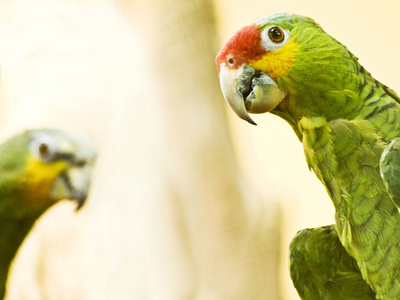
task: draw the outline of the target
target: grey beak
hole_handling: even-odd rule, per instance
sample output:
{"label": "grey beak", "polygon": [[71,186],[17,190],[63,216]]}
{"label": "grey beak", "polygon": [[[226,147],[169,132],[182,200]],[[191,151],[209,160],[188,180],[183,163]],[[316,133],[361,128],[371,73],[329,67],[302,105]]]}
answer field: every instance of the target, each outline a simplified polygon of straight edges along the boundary
{"label": "grey beak", "polygon": [[220,84],[225,99],[233,110],[241,119],[245,120],[254,125],[257,125],[251,118],[248,113],[264,113],[272,110],[285,98],[286,94],[280,90],[276,82],[268,75],[262,72],[257,72],[250,66],[244,63],[239,69],[230,69],[225,64],[221,64],[220,71]]}

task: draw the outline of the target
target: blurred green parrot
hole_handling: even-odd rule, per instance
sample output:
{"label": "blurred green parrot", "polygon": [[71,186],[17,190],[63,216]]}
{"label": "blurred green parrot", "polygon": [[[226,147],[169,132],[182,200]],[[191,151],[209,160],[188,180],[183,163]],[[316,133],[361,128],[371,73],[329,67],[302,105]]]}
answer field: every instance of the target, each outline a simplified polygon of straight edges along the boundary
{"label": "blurred green parrot", "polygon": [[300,231],[290,244],[290,268],[292,280],[302,299],[400,299],[400,217],[398,209],[400,203],[400,99],[395,92],[372,77],[359,63],[357,58],[343,45],[329,35],[312,19],[297,15],[278,14],[258,19],[243,27],[230,38],[218,54],[216,59],[222,92],[229,105],[241,119],[256,124],[248,114],[270,112],[281,117],[288,122],[303,145],[307,163],[325,187],[335,207],[335,225]]}
{"label": "blurred green parrot", "polygon": [[7,277],[10,265],[19,247],[37,219],[51,206],[62,199],[69,199],[77,201],[77,209],[83,206],[88,193],[90,184],[90,176],[96,153],[95,147],[88,139],[82,136],[61,131],[44,129],[42,130],[30,130],[11,138],[0,146],[0,277],[0,300],[5,294]]}

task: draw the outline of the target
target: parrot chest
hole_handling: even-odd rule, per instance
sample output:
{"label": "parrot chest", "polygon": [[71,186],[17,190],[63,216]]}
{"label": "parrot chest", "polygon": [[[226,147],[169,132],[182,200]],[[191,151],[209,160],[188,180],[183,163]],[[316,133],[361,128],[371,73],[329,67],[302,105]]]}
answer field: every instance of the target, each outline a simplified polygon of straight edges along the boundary
{"label": "parrot chest", "polygon": [[376,195],[384,195],[391,204],[391,199],[387,193],[379,172],[379,160],[384,148],[385,144],[378,136],[372,123],[366,120],[349,120],[341,119],[328,122],[323,117],[303,118],[300,122],[299,127],[302,134],[304,150],[308,166],[325,186],[338,214],[358,225],[363,225],[358,215],[365,215],[357,210],[361,207],[367,207],[364,201],[368,201],[368,207],[374,208],[373,200]]}
{"label": "parrot chest", "polygon": [[379,280],[391,273],[394,278],[400,278],[400,261],[387,259],[392,255],[400,255],[400,217],[397,209],[387,191],[379,172],[379,159],[387,143],[382,141],[371,121],[361,119],[351,120],[337,120],[328,122],[323,118],[318,117],[314,118],[303,118],[298,125],[303,137],[303,145],[308,165],[315,173],[324,185],[335,207],[336,227],[339,238],[348,253],[356,259],[364,278],[372,287],[376,286],[377,295],[389,295],[400,291],[400,282],[391,280],[383,285]]}

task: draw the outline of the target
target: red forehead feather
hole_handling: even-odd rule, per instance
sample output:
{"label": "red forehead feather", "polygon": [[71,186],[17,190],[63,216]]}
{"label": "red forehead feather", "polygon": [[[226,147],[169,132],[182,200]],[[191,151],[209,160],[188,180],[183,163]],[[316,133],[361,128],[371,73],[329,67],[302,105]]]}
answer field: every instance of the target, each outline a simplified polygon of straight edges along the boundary
{"label": "red forehead feather", "polygon": [[232,56],[235,61],[234,67],[238,68],[242,63],[250,60],[254,60],[264,55],[266,52],[261,43],[261,33],[258,25],[252,24],[243,27],[232,36],[226,43],[217,56],[216,61],[219,70],[221,63],[226,62],[227,56]]}

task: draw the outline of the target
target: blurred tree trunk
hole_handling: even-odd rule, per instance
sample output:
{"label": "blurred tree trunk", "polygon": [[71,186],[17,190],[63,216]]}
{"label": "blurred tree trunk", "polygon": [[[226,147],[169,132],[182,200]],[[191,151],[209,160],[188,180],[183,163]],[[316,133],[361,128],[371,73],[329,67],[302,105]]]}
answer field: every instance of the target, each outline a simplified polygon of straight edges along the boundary
{"label": "blurred tree trunk", "polygon": [[[28,127],[49,126],[82,131],[93,137],[99,146],[100,153],[90,199],[82,212],[75,216],[67,204],[58,205],[42,218],[18,255],[10,282],[9,299],[235,299],[279,299],[278,280],[280,220],[279,207],[275,202],[262,199],[249,187],[236,163],[214,61],[216,53],[216,33],[211,0],[120,1],[34,1],[22,1],[5,1],[9,6],[0,21],[5,25],[0,33],[2,73],[4,106],[3,131],[8,133]],[[43,7],[37,13],[27,4]]]}
{"label": "blurred tree trunk", "polygon": [[[225,110],[226,104],[221,95],[215,62],[217,48],[217,32],[214,19],[213,4],[211,0],[151,0],[140,2],[144,9],[138,9],[137,2],[133,1],[133,18],[138,23],[146,38],[146,49],[150,59],[152,85],[158,90],[154,121],[160,124],[162,134],[159,149],[168,154],[165,164],[170,182],[176,192],[175,198],[169,203],[174,208],[175,220],[179,220],[178,227],[185,229],[180,232],[180,239],[186,246],[179,249],[183,279],[180,288],[185,299],[278,299],[279,223],[278,211],[275,203],[265,204],[246,184],[237,165],[231,142]],[[163,274],[157,269],[161,284],[176,288],[177,283],[167,282],[168,270]],[[172,294],[164,298],[161,290],[157,299],[173,298],[180,294]]]}

